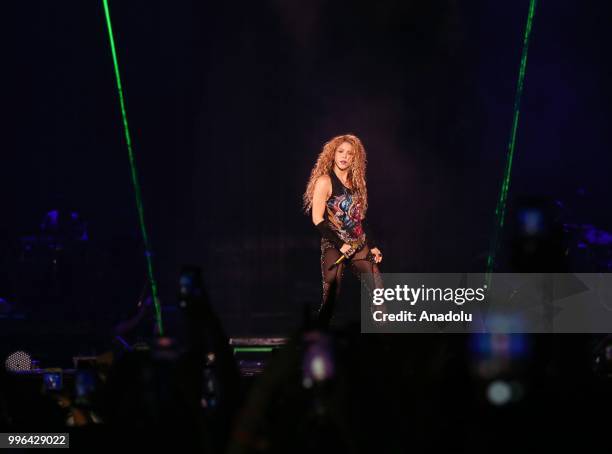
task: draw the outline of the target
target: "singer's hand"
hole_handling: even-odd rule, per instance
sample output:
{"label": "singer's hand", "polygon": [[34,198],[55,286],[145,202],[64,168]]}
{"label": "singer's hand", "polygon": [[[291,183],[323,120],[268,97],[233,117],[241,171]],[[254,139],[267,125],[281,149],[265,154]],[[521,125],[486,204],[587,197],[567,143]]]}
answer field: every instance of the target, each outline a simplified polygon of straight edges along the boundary
{"label": "singer's hand", "polygon": [[377,248],[375,247],[370,250],[370,251],[372,254],[376,263],[378,264],[378,263],[382,262],[382,252]]}
{"label": "singer's hand", "polygon": [[340,251],[342,254],[348,257],[349,257],[355,252],[351,245],[344,243],[340,250]]}

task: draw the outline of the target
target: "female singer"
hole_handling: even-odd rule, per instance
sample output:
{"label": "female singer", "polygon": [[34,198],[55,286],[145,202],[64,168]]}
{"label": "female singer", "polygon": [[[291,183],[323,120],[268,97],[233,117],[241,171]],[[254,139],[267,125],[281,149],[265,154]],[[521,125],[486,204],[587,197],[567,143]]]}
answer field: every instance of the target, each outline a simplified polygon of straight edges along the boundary
{"label": "female singer", "polygon": [[327,327],[333,315],[334,304],[339,296],[342,276],[345,265],[349,266],[351,270],[358,278],[363,279],[370,293],[374,288],[382,288],[382,281],[378,265],[382,262],[382,254],[365,220],[368,205],[365,175],[366,169],[366,154],[364,146],[358,137],[348,134],[334,137],[324,145],[313,168],[303,198],[305,211],[311,213],[313,223],[321,234],[321,267],[323,286],[322,303],[318,312],[318,321],[322,327]]}

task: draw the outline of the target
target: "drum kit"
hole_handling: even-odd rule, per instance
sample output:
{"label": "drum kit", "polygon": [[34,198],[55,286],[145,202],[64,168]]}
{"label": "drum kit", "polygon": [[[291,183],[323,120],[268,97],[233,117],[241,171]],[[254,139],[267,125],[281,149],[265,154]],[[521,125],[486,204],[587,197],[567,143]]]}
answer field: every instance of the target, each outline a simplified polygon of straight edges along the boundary
{"label": "drum kit", "polygon": [[77,296],[75,290],[78,286],[79,277],[85,269],[88,243],[87,227],[78,212],[72,211],[63,212],[59,210],[52,210],[46,213],[38,231],[31,235],[22,236],[19,241],[17,263],[15,270],[14,284],[16,297],[16,309],[25,313],[45,312],[45,308],[58,307],[53,302],[58,299],[64,301],[73,297]]}
{"label": "drum kit", "polygon": [[602,206],[601,196],[594,197],[581,187],[575,194],[570,194],[563,199],[552,200],[544,197],[524,197],[517,200],[517,205],[519,236],[535,238],[544,235],[555,235],[560,234],[559,241],[560,252],[564,254],[568,272],[577,273],[606,273],[612,271],[612,233],[601,225],[610,222],[609,218],[602,217],[599,221],[595,221],[596,217],[600,212],[598,207]]}

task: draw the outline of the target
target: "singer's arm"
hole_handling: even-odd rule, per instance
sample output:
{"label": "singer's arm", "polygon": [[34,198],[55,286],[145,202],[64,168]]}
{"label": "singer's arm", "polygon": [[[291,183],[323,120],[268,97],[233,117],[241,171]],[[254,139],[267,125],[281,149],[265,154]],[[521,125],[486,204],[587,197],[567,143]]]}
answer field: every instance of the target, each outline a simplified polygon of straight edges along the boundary
{"label": "singer's arm", "polygon": [[366,239],[371,252],[374,257],[376,263],[382,262],[382,253],[379,248],[379,243],[376,236],[372,232],[372,230],[367,220],[368,219],[362,219],[362,227],[366,235]]}
{"label": "singer's arm", "polygon": [[324,218],[326,200],[331,196],[332,189],[331,178],[327,175],[323,175],[317,179],[314,190],[312,206],[312,221],[323,237],[328,239],[339,249],[342,254],[346,254],[351,249],[350,245],[343,242],[333,231]]}

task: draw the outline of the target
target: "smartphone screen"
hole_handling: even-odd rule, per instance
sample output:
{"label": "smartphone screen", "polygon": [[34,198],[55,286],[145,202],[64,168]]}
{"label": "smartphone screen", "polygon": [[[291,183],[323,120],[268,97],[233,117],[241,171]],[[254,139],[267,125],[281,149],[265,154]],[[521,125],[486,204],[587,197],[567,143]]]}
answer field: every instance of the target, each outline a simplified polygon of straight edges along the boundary
{"label": "smartphone screen", "polygon": [[96,380],[95,371],[91,370],[80,370],[76,372],[75,379],[75,393],[78,398],[87,398],[95,389]]}
{"label": "smartphone screen", "polygon": [[179,305],[184,308],[187,306],[187,301],[193,298],[200,298],[202,295],[202,277],[200,268],[192,266],[185,266],[181,271],[179,278]]}
{"label": "smartphone screen", "polygon": [[333,378],[335,374],[335,364],[332,341],[328,335],[317,331],[304,333],[304,353],[302,366],[304,387],[309,388],[318,383],[324,382]]}
{"label": "smartphone screen", "polygon": [[58,391],[62,390],[63,385],[62,374],[61,372],[48,372],[43,374],[43,379],[44,387],[45,391]]}

